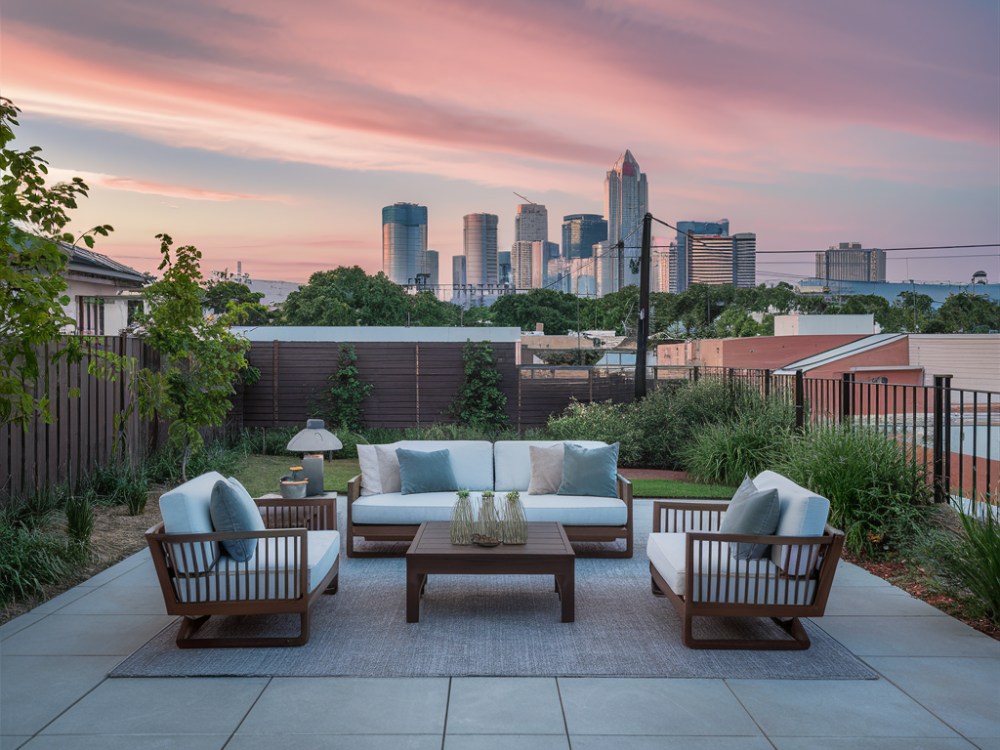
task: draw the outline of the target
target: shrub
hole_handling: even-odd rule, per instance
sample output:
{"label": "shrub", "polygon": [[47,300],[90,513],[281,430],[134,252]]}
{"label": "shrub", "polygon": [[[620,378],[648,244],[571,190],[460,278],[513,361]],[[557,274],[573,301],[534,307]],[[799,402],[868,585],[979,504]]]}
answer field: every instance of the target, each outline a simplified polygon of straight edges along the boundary
{"label": "shrub", "polygon": [[70,497],[67,501],[65,507],[67,522],[67,533],[72,540],[82,547],[88,546],[93,532],[95,523],[92,499],[96,496],[92,489],[87,492]]}
{"label": "shrub", "polygon": [[962,529],[960,537],[940,536],[938,542],[925,548],[932,564],[946,578],[968,592],[977,608],[996,625],[1000,626],[1000,523],[996,515],[996,507],[983,504],[984,513],[977,514],[960,505],[958,511]]}
{"label": "shrub", "polygon": [[762,416],[767,413],[766,408],[761,414],[743,417],[734,423],[723,423],[707,426],[699,433],[695,435],[692,443],[681,451],[684,468],[692,477],[702,482],[738,486],[748,473],[751,477],[766,469],[772,469],[785,459],[792,437],[791,429],[786,425],[776,425]]}
{"label": "shrub", "polygon": [[13,498],[2,512],[2,518],[4,522],[30,530],[46,528],[51,522],[53,514],[64,504],[66,493],[63,487],[52,489],[42,486],[27,496]]}
{"label": "shrub", "polygon": [[395,428],[377,427],[379,428],[369,428],[360,432],[360,436],[369,444],[384,444],[393,443],[403,439],[403,431]]}
{"label": "shrub", "polygon": [[619,458],[618,462],[620,466],[639,466],[642,459],[641,437],[636,430],[636,407],[632,404],[614,404],[610,402],[585,404],[573,402],[567,408],[563,414],[549,419],[546,431],[546,438],[553,440],[589,440],[602,441],[609,444],[619,442]]}
{"label": "shrub", "polygon": [[128,463],[118,467],[112,462],[103,466],[95,467],[80,483],[76,491],[79,496],[88,495],[93,506],[104,506],[125,505],[129,510],[130,515],[137,515],[143,512],[150,487],[150,478],[145,466],[132,466]]}
{"label": "shrub", "polygon": [[905,548],[922,532],[929,514],[932,491],[922,464],[912,462],[899,443],[877,431],[860,428],[838,427],[812,430],[793,441],[785,460],[776,470],[796,482],[829,499],[831,504],[829,523],[845,531],[845,548],[858,556],[879,559]]}
{"label": "shrub", "polygon": [[[192,478],[208,471],[217,471],[224,476],[232,476],[237,474],[242,466],[247,454],[239,448],[227,447],[224,441],[215,441],[204,445],[202,449],[192,455],[187,464],[187,472]],[[143,470],[149,482],[161,484],[176,484],[182,479],[180,460],[182,451],[168,442],[143,462]]]}
{"label": "shrub", "polygon": [[504,410],[507,399],[500,386],[503,378],[497,369],[492,348],[485,342],[475,343],[468,340],[463,349],[464,375],[463,383],[450,407],[450,411],[460,425],[472,425],[485,428],[502,428],[508,425],[508,417]]}
{"label": "shrub", "polygon": [[329,385],[324,393],[314,400],[310,408],[310,415],[326,420],[328,424],[341,426],[347,430],[360,430],[364,427],[363,413],[363,403],[374,388],[374,384],[362,382],[356,364],[357,356],[353,345],[348,343],[340,343],[337,368],[328,378]]}
{"label": "shrub", "polygon": [[42,593],[44,585],[60,582],[73,572],[76,565],[83,562],[85,554],[81,547],[42,529],[23,525],[16,519],[16,515],[5,511],[0,516],[0,607],[4,607],[16,598],[25,598]]}
{"label": "shrub", "polygon": [[465,425],[435,422],[425,426],[409,428],[403,431],[402,439],[409,440],[486,440],[494,442],[498,440],[520,440],[520,436],[514,428],[503,428],[493,429],[479,425]]}

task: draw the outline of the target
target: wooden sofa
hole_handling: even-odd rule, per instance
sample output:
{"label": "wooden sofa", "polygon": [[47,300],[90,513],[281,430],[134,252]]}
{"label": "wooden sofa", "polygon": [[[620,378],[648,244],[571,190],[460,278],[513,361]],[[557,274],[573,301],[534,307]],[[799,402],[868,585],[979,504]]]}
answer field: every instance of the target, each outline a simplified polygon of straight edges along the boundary
{"label": "wooden sofa", "polygon": [[[807,531],[794,535],[779,533],[770,536],[720,533],[719,526],[729,502],[679,500],[654,502],[654,526],[648,546],[653,595],[668,598],[682,620],[682,641],[688,648],[799,650],[810,647],[810,639],[798,618],[823,616],[843,545],[844,533],[826,524],[829,502],[769,471],[754,479],[766,488],[778,487],[783,513],[789,513],[788,504],[812,501],[811,517],[806,520]],[[744,640],[694,638],[691,621],[696,617],[771,617],[791,638]],[[758,560],[738,560],[731,552],[731,543],[772,545],[770,555]]]}
{"label": "wooden sofa", "polygon": [[[234,532],[194,531],[185,533],[167,532],[163,521],[145,532],[168,613],[185,617],[176,639],[179,648],[263,647],[298,646],[308,642],[310,610],[322,594],[335,594],[338,588],[340,535],[336,528],[336,498],[318,497],[301,500],[274,498],[254,500],[262,515],[265,531]],[[292,637],[197,638],[193,634],[213,615],[261,615],[266,614],[299,614],[300,635]],[[224,477],[212,471],[177,487],[161,497],[160,504],[168,523],[196,528],[212,527],[207,511],[213,485]],[[238,539],[257,539],[256,553],[247,562],[235,562],[220,546],[220,541]],[[182,515],[175,512],[178,502],[185,506]]]}
{"label": "wooden sofa", "polygon": [[[595,498],[581,499],[582,506],[592,501],[597,513],[616,520],[608,523],[580,523],[589,519],[576,508],[561,508],[560,502],[572,503],[570,497],[527,495],[530,477],[529,446],[551,447],[555,441],[499,441],[492,445],[485,441],[402,441],[396,445],[415,450],[439,450],[450,445],[482,443],[472,447],[472,456],[479,455],[479,459],[463,460],[453,454],[453,467],[460,485],[471,488],[474,504],[482,490],[491,489],[500,497],[512,490],[519,490],[528,521],[560,521],[570,542],[608,544],[624,539],[625,549],[588,548],[577,553],[582,557],[628,558],[633,557],[633,503],[631,482],[617,475],[617,499]],[[454,492],[443,493],[423,515],[413,514],[404,522],[387,523],[358,518],[357,507],[371,500],[362,496],[362,476],[358,475],[349,481],[347,503],[346,552],[349,557],[403,556],[405,548],[389,553],[360,550],[355,545],[357,537],[366,541],[411,542],[422,521],[447,521],[456,496]],[[394,494],[383,497],[395,509],[406,511],[413,496]],[[585,447],[605,445],[597,442],[573,441]],[[488,482],[485,486],[477,486],[477,474],[481,483]],[[606,507],[615,503],[620,507]]]}

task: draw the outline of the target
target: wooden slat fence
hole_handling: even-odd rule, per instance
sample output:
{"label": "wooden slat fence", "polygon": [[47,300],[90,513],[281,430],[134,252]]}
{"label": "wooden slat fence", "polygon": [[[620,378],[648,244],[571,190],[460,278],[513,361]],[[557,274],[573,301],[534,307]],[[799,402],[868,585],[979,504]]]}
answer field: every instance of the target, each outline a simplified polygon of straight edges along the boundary
{"label": "wooden slat fence", "polygon": [[[57,348],[56,342],[37,349],[43,375],[34,386],[36,397],[48,390],[52,422],[47,424],[38,418],[29,423],[27,431],[18,425],[0,426],[0,505],[15,496],[23,496],[43,487],[53,487],[66,483],[74,485],[93,468],[101,465],[111,458],[114,436],[114,415],[122,413],[133,396],[124,377],[111,381],[90,375],[87,370],[96,349],[110,350],[119,355],[136,358],[140,367],[158,367],[157,354],[136,337],[88,337],[84,344],[85,356],[81,362],[70,364],[64,358],[53,364],[48,361]],[[133,412],[128,425],[129,453],[134,460],[159,432]],[[72,389],[79,389],[79,396],[70,396]]]}

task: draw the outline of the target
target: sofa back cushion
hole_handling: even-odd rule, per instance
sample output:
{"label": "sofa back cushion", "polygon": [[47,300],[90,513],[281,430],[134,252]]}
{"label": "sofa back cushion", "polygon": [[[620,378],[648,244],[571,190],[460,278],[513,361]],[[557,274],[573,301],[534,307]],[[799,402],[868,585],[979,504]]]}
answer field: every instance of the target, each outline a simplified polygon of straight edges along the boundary
{"label": "sofa back cushion", "polygon": [[[830,501],[796,484],[784,476],[771,471],[765,471],[754,477],[753,482],[758,490],[777,489],[780,508],[778,524],[774,534],[778,536],[790,536],[797,537],[822,536],[829,515]],[[802,548],[801,561],[798,549],[774,545],[771,552],[771,559],[786,573],[792,575],[802,575],[806,574],[808,548]]]}
{"label": "sofa back cushion", "polygon": [[[213,488],[219,480],[225,481],[224,477],[217,472],[211,471],[192,479],[161,495],[159,503],[166,534],[210,533],[214,531],[210,509]],[[210,544],[185,545],[188,563],[183,559],[185,555],[178,555],[179,559],[173,561],[176,569],[181,572],[207,571],[215,562],[219,554],[219,547],[217,543]]]}
{"label": "sofa back cushion", "polygon": [[[493,445],[488,441],[418,441],[404,440],[395,444],[394,448],[402,448],[415,451],[429,452],[447,449],[457,488],[473,491],[494,490]],[[383,493],[387,492],[383,475]]]}
{"label": "sofa back cushion", "polygon": [[503,492],[516,491],[524,493],[528,491],[531,479],[530,446],[549,447],[564,442],[571,442],[581,447],[592,448],[601,447],[607,444],[599,441],[497,441],[493,446],[494,458],[496,469],[496,492]]}

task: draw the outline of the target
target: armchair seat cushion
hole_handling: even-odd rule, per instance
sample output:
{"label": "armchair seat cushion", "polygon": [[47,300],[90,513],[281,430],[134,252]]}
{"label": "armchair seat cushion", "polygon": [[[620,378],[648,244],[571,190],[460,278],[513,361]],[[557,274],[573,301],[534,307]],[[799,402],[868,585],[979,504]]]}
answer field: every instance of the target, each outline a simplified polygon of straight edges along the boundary
{"label": "armchair seat cushion", "polygon": [[[296,564],[294,556],[295,545],[292,539],[287,539],[287,560],[286,555],[286,538],[259,539],[252,557],[245,562],[236,560],[227,554],[218,556],[217,568],[204,576],[178,579],[175,583],[180,601],[185,602],[225,600],[258,600],[288,598],[295,596],[296,584],[292,573]],[[308,592],[298,592],[302,595],[311,593],[332,567],[339,556],[340,535],[337,530],[308,531],[308,558],[305,562],[308,572]],[[304,564],[298,560],[300,569]]]}
{"label": "armchair seat cushion", "polygon": [[[360,497],[352,505],[353,524],[389,525],[417,525],[426,521],[449,521],[452,509],[457,498],[455,493],[424,493],[403,495],[399,493]],[[529,495],[521,494],[521,498],[527,521],[559,521],[565,526],[624,526],[628,519],[627,507],[620,498],[556,495]],[[478,508],[480,493],[473,492],[472,499],[474,508]]]}
{"label": "armchair seat cushion", "polygon": [[[755,560],[738,560],[730,554],[728,543],[702,543],[701,548],[701,560],[695,559],[697,573],[693,579],[694,601],[710,602],[746,602],[778,604],[811,604],[815,596],[816,580],[790,582],[779,578],[780,571],[773,561],[767,558]],[[647,554],[650,561],[673,592],[679,596],[686,596],[686,532],[650,533],[647,544]],[[699,555],[699,545],[695,542],[695,555]]]}

